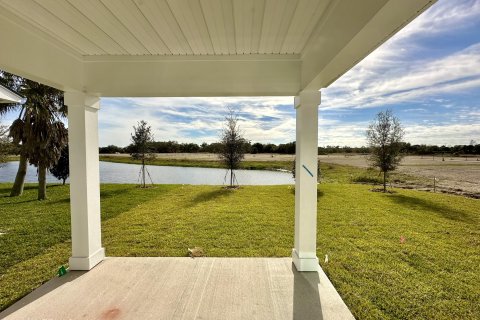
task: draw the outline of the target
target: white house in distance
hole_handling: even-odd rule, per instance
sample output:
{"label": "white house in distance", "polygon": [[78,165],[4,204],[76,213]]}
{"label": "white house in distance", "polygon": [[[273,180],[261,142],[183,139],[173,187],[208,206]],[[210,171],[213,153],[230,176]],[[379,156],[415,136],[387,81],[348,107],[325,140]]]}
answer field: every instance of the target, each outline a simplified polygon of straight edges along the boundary
{"label": "white house in distance", "polygon": [[98,113],[101,97],[174,97],[247,96],[293,96],[296,110],[296,153],[295,236],[292,257],[298,271],[316,271],[319,267],[316,255],[318,110],[320,103],[320,92],[434,3],[436,0],[67,0],[0,0],[0,69],[46,84],[65,91],[65,102],[69,107],[70,174],[72,239],[72,255],[69,262],[71,270],[89,270],[104,259],[105,251],[101,244],[98,138]]}

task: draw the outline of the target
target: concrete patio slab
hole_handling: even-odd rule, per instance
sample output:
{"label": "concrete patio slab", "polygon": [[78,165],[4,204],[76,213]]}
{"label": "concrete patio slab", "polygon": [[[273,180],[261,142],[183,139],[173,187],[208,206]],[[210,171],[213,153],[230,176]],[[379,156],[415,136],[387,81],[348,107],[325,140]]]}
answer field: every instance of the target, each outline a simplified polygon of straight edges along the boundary
{"label": "concrete patio slab", "polygon": [[320,267],[318,272],[297,272],[293,266],[291,258],[160,258],[150,257],[148,258],[108,258],[89,272],[70,271],[66,276],[54,279],[44,285],[0,314],[0,318],[11,319],[353,319],[352,315]]}

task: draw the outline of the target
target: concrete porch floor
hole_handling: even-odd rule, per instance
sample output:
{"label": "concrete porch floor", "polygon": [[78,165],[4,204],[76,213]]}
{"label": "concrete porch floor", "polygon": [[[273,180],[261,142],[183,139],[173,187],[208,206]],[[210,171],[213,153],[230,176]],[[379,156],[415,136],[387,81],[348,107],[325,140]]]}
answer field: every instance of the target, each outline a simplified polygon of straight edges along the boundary
{"label": "concrete porch floor", "polygon": [[213,319],[353,319],[352,315],[320,267],[318,272],[297,273],[290,258],[182,258],[169,257],[121,258],[108,258],[89,272],[70,272],[65,276],[51,280],[0,314],[0,319]]}

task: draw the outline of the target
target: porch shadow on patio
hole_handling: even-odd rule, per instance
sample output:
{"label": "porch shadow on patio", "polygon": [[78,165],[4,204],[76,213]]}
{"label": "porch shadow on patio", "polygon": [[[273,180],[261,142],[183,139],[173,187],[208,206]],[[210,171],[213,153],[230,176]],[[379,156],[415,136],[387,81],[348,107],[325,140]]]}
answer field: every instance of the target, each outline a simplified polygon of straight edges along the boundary
{"label": "porch shadow on patio", "polygon": [[44,285],[0,314],[0,318],[11,319],[202,319],[353,319],[352,315],[320,267],[318,272],[297,272],[290,258],[202,258],[148,257],[146,258],[107,258],[90,272],[69,272],[66,276],[54,279]]}

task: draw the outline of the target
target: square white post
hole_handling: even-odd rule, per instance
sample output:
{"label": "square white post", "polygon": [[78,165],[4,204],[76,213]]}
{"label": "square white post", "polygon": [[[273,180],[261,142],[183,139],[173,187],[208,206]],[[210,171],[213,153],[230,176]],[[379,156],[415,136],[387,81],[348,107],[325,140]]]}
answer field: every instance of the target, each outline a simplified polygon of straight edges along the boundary
{"label": "square white post", "polygon": [[317,271],[319,267],[316,252],[317,218],[317,177],[318,155],[318,107],[320,103],[320,91],[302,91],[299,95],[295,97],[296,120],[296,150],[295,183],[295,231],[294,248],[292,254],[293,261],[298,271]]}
{"label": "square white post", "polygon": [[70,171],[71,230],[72,236],[72,256],[69,260],[70,270],[89,270],[103,260],[105,256],[105,251],[101,244],[100,192],[98,134],[98,111],[100,107],[99,98],[76,92],[66,92],[64,97],[68,110],[69,153]]}

